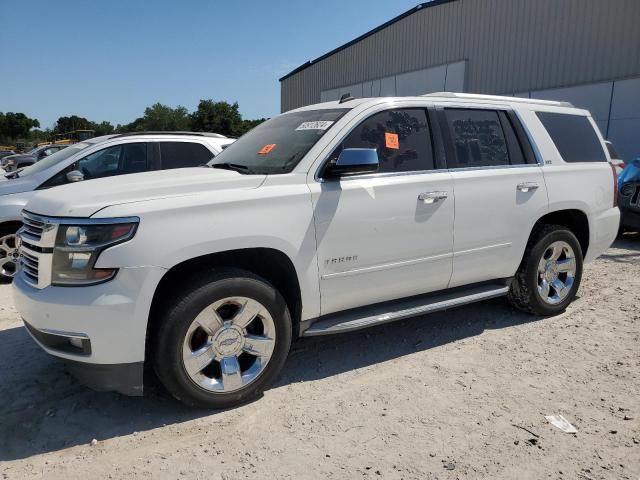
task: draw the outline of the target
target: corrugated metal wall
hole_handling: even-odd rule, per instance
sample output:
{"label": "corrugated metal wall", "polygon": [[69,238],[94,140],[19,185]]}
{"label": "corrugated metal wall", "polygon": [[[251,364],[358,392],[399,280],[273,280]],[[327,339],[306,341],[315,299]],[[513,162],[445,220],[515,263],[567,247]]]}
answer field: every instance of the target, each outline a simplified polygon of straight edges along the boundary
{"label": "corrugated metal wall", "polygon": [[640,75],[640,0],[457,0],[423,9],[281,81],[281,107],[283,111],[320,101],[321,91],[406,72],[467,59],[467,91],[481,93],[512,93],[591,83]]}

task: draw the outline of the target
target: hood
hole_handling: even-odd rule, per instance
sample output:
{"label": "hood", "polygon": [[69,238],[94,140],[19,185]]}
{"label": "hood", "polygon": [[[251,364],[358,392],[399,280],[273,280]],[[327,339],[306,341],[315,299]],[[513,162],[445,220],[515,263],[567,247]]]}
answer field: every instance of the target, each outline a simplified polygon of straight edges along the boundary
{"label": "hood", "polygon": [[22,160],[35,160],[37,156],[25,154],[13,154],[15,155],[10,155],[3,158],[2,161],[7,162],[5,161],[11,159]]}
{"label": "hood", "polygon": [[20,177],[9,179],[4,176],[5,175],[0,175],[0,196],[5,195],[12,194],[21,193],[33,190],[37,185],[34,185],[34,181],[33,177]]}
{"label": "hood", "polygon": [[640,182],[640,157],[626,164],[624,170],[619,174],[618,179],[618,186],[621,187],[624,183],[631,182]]}
{"label": "hood", "polygon": [[89,217],[98,211],[108,206],[166,198],[193,195],[214,190],[239,189],[251,189],[259,187],[267,176],[263,175],[245,175],[232,171],[200,167],[131,174],[80,182],[40,191],[28,202],[25,209],[36,214],[65,217]]}

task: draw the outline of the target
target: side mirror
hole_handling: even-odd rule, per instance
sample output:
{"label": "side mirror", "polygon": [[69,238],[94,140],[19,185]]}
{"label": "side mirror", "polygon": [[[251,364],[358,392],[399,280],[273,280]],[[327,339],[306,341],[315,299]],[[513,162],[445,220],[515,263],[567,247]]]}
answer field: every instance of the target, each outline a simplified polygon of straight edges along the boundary
{"label": "side mirror", "polygon": [[373,173],[377,172],[379,165],[379,159],[376,149],[358,148],[347,148],[342,151],[335,164],[328,167],[326,173],[327,176],[333,178],[358,174]]}
{"label": "side mirror", "polygon": [[77,182],[82,181],[84,180],[84,176],[83,173],[77,170],[74,170],[67,173],[66,176],[68,182],[73,183]]}

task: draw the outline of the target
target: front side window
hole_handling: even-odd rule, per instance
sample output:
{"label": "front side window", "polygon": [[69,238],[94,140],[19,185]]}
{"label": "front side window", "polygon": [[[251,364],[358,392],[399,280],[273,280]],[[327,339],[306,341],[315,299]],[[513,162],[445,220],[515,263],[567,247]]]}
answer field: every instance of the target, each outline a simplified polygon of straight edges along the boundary
{"label": "front side window", "polygon": [[425,109],[396,109],[378,113],[366,119],[350,132],[341,144],[331,155],[329,163],[336,161],[341,151],[346,148],[368,148],[377,150],[379,162],[378,173],[420,171],[434,169],[434,161],[430,130]]}
{"label": "front side window", "polygon": [[241,173],[272,174],[281,174],[291,172],[308,152],[322,137],[349,109],[345,108],[331,109],[307,110],[282,114],[265,122],[254,128],[226,148],[209,164],[215,168],[233,168]]}
{"label": "front side window", "polygon": [[186,142],[160,142],[161,161],[162,169],[170,169],[201,166],[204,165],[214,157],[214,154],[203,145],[198,143]]}
{"label": "front side window", "polygon": [[566,162],[606,162],[607,160],[604,150],[596,133],[592,125],[589,121],[588,117],[579,115],[544,112],[536,112],[536,114],[546,129],[559,152],[562,158]]}
{"label": "front side window", "polygon": [[64,169],[44,184],[41,188],[46,188],[61,185],[67,183],[66,174],[74,170],[79,170],[84,176],[84,180],[88,180],[112,176],[142,172],[147,171],[147,143],[130,143],[109,147],[90,154],[80,159],[76,162]]}
{"label": "front side window", "polygon": [[448,158],[448,167],[453,168],[460,168],[494,166],[505,166],[510,164],[507,143],[498,112],[490,110],[462,109],[447,109],[444,112],[453,148],[453,158]]}

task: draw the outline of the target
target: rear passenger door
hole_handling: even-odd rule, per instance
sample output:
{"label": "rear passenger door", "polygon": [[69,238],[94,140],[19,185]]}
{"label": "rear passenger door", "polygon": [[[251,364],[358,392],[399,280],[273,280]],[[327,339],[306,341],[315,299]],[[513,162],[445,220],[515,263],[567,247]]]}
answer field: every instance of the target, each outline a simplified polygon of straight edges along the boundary
{"label": "rear passenger door", "polygon": [[438,109],[447,155],[447,166],[452,176],[455,200],[453,267],[450,287],[513,276],[521,261],[532,226],[549,209],[544,177],[527,137],[517,116],[509,110],[462,107],[446,107]]}
{"label": "rear passenger door", "polygon": [[200,143],[184,141],[164,141],[159,143],[160,149],[160,169],[170,169],[192,167],[202,166],[208,162],[214,157],[214,153]]}

